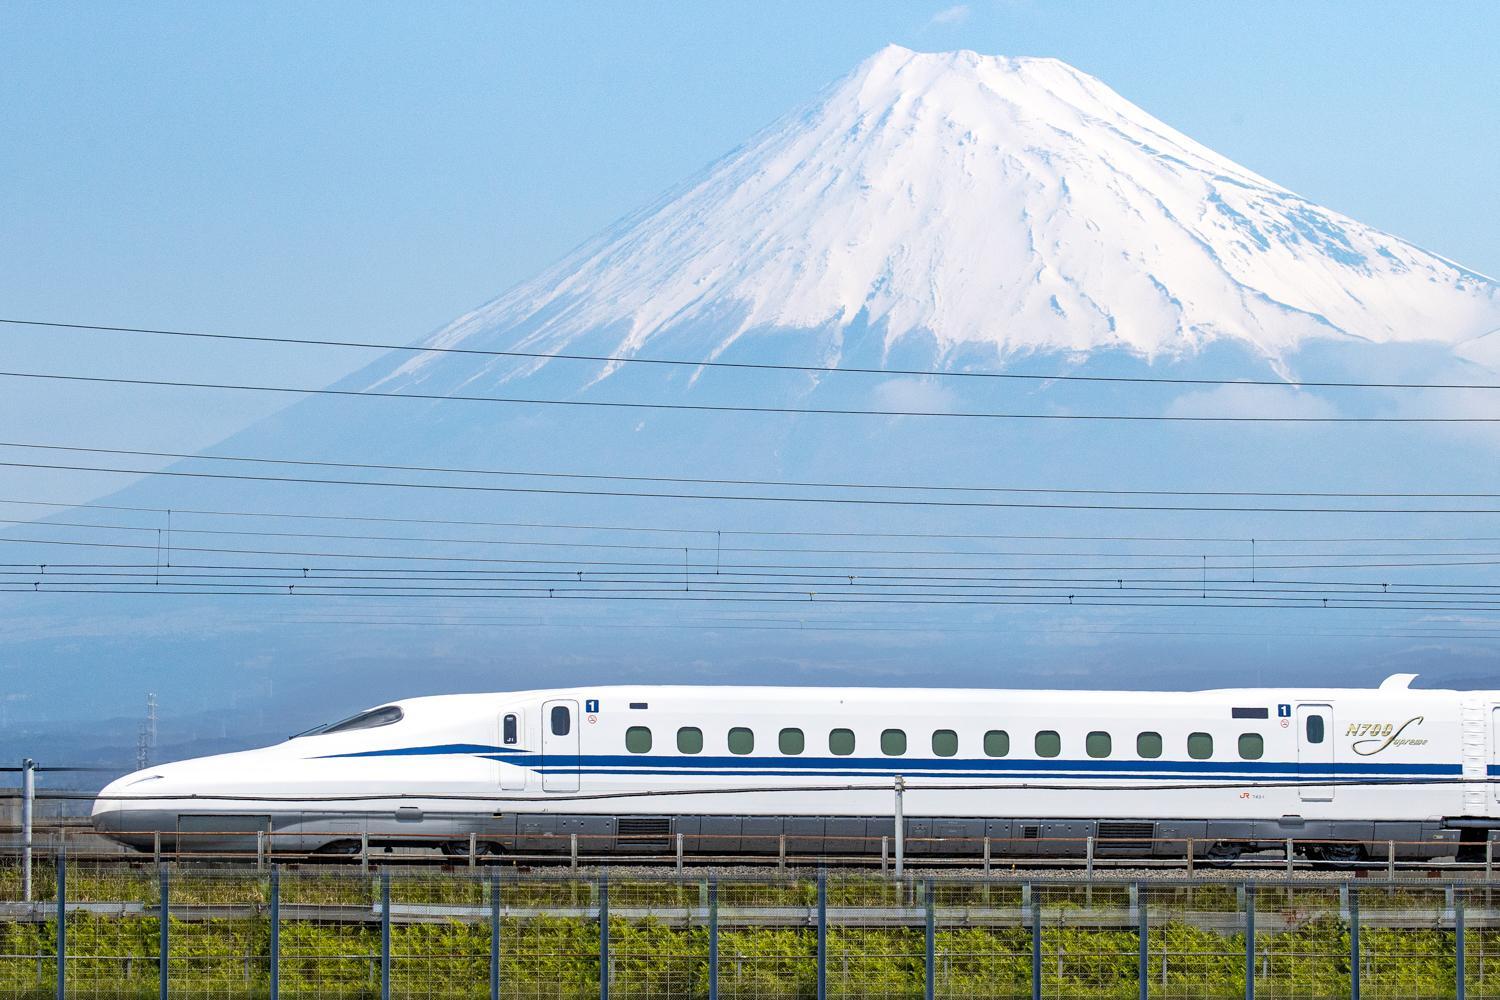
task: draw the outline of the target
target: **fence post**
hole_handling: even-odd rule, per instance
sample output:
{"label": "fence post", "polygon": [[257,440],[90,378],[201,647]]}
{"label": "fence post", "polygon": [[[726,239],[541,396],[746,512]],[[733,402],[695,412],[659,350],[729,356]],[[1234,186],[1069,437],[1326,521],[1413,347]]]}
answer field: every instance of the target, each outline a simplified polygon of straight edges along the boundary
{"label": "fence post", "polygon": [[476,867],[477,859],[477,832],[470,830],[468,841],[468,867],[472,868]]}
{"label": "fence post", "polygon": [[570,868],[576,870],[579,866],[579,845],[578,834],[575,832],[570,835]]}
{"label": "fence post", "polygon": [[500,870],[496,868],[491,870],[490,885],[490,951],[489,992],[490,1000],[499,1000],[500,990],[501,897]]}
{"label": "fence post", "polygon": [[167,1000],[169,984],[170,952],[170,874],[167,866],[162,866],[159,872],[159,994],[160,1000]]}
{"label": "fence post", "polygon": [[1138,968],[1139,1000],[1148,1000],[1149,994],[1149,935],[1148,928],[1147,895],[1140,883],[1136,883],[1134,887],[1137,898],[1138,938]]}
{"label": "fence post", "polygon": [[23,902],[32,903],[33,895],[33,819],[35,788],[34,784],[35,762],[30,758],[23,758],[22,763],[22,798],[21,805]]}
{"label": "fence post", "polygon": [[935,909],[932,879],[927,879],[925,889],[925,965],[924,996],[925,1000],[934,1000],[935,994]]}
{"label": "fence post", "polygon": [[816,975],[818,1000],[827,1000],[827,930],[826,926],[827,896],[826,869],[820,868],[817,877],[817,960]]}
{"label": "fence post", "polygon": [[607,873],[601,871],[598,877],[599,948],[599,990],[600,1000],[608,1000],[610,976],[609,961],[609,905]]}
{"label": "fence post", "polygon": [[708,980],[708,1000],[718,1000],[719,947],[718,926],[717,882],[714,877],[709,882],[708,891],[709,951]]}
{"label": "fence post", "polygon": [[390,1000],[391,942],[390,871],[386,869],[381,871],[381,901],[380,952],[381,1000]]}
{"label": "fence post", "polygon": [[1455,991],[1455,1000],[1466,1000],[1466,952],[1464,904],[1462,895],[1455,892],[1453,905],[1454,915],[1456,972]]}
{"label": "fence post", "polygon": [[269,900],[269,1000],[278,1000],[279,994],[280,921],[280,903],[279,870],[274,862],[270,865]]}
{"label": "fence post", "polygon": [[986,835],[983,839],[983,874],[987,878],[991,875],[992,867],[992,846],[990,836]]}
{"label": "fence post", "polygon": [[1285,842],[1285,860],[1286,874],[1288,878],[1292,877],[1294,868],[1294,843],[1292,838],[1287,838]]}
{"label": "fence post", "polygon": [[904,778],[898,775],[894,780],[894,833],[895,843],[894,866],[894,875],[898,880],[902,878],[904,873]]}
{"label": "fence post", "polygon": [[67,904],[66,877],[67,864],[65,851],[59,851],[56,857],[56,939],[57,961],[56,1000],[64,1000],[66,993],[66,908]]}
{"label": "fence post", "polygon": [[1256,886],[1249,882],[1245,887],[1245,1000],[1254,1000],[1255,990],[1255,946]]}
{"label": "fence post", "polygon": [[1388,841],[1387,874],[1387,879],[1393,881],[1396,875],[1396,843],[1393,839]]}
{"label": "fence post", "polygon": [[368,830],[361,832],[360,843],[360,869],[363,874],[369,872],[369,841]]}
{"label": "fence post", "polygon": [[1350,937],[1350,958],[1351,962],[1350,977],[1351,1000],[1360,1000],[1361,987],[1360,982],[1360,957],[1358,895],[1358,889],[1351,884],[1347,886],[1348,892],[1348,906]]}
{"label": "fence post", "polygon": [[1032,984],[1031,994],[1032,1000],[1042,1000],[1042,922],[1040,901],[1039,896],[1033,893],[1031,897],[1031,940],[1032,960],[1031,964]]}
{"label": "fence post", "polygon": [[683,874],[684,864],[684,834],[680,831],[676,833],[675,849],[676,857],[676,871],[679,877]]}
{"label": "fence post", "polygon": [[889,873],[889,839],[889,835],[883,835],[881,839],[881,873],[883,877]]}

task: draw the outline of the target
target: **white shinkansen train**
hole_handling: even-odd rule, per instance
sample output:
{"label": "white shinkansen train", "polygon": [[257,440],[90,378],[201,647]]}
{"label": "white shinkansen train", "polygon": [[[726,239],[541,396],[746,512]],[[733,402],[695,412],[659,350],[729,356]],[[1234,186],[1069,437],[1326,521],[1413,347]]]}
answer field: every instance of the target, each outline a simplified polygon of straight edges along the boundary
{"label": "white shinkansen train", "polygon": [[566,852],[575,833],[587,853],[665,849],[681,834],[690,854],[776,853],[783,841],[792,853],[872,854],[893,831],[894,787],[901,783],[908,854],[974,854],[985,836],[1007,857],[1080,853],[1091,836],[1099,854],[1181,856],[1190,837],[1199,854],[1217,862],[1292,839],[1307,857],[1346,863],[1396,842],[1398,858],[1473,856],[1500,825],[1500,691],[1412,690],[1411,675],[1396,675],[1376,689],[1231,689],[1196,692],[1046,691],[775,687],[617,686],[415,698],[386,704],[267,748],[166,764],[125,776],[101,790],[92,815],[98,831],[137,848],[240,849],[256,832],[270,830],[276,850],[351,852],[360,845],[439,844],[451,851],[467,850],[471,833],[484,853]]}

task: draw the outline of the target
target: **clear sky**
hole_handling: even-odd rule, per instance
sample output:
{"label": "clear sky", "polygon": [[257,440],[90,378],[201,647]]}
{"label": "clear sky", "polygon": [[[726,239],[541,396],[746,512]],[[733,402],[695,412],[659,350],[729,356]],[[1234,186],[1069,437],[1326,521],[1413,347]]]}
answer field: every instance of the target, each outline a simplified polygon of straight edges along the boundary
{"label": "clear sky", "polygon": [[[10,3],[0,7],[0,316],[254,334],[412,341],[496,295],[735,146],[885,45],[1061,57],[1209,147],[1314,200],[1491,275],[1500,275],[1499,155],[1500,4],[1282,3],[805,2],[704,3]],[[0,440],[196,451],[285,404],[286,399],[17,382],[0,377]],[[0,370],[321,385],[372,359],[364,355],[0,327]],[[86,500],[123,484],[117,480],[0,467],[0,496]]]}
{"label": "clear sky", "polygon": [[[841,3],[825,2],[456,4],[10,3],[0,7],[0,248],[0,311],[9,316],[316,336],[412,340],[497,293],[719,155],[890,41],[918,49],[1060,56],[1204,143],[1308,197],[1493,275],[1500,272],[1497,186],[1500,5],[1363,3]],[[175,447],[200,447],[281,400],[218,398],[210,414],[182,422],[141,392],[1,386],[0,418],[17,433]],[[284,354],[3,330],[5,363],[40,370],[130,369],[137,373],[283,375]],[[304,354],[306,380],[323,382],[365,358]]]}

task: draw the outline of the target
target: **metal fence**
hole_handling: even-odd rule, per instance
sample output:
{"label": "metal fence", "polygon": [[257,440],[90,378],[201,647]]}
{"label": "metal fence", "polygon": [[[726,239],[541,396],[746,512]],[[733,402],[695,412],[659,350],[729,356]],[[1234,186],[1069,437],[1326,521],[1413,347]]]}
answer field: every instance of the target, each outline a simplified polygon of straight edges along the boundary
{"label": "metal fence", "polygon": [[503,867],[357,869],[354,865],[234,867],[144,862],[131,866],[48,857],[38,862],[32,901],[23,901],[17,865],[0,861],[0,997],[437,998],[826,998],[1255,998],[1500,998],[1500,893],[1487,884],[1365,878],[1334,881],[1151,879],[1134,881],[983,878],[933,874],[899,879],[848,871],[726,874],[525,872]]}

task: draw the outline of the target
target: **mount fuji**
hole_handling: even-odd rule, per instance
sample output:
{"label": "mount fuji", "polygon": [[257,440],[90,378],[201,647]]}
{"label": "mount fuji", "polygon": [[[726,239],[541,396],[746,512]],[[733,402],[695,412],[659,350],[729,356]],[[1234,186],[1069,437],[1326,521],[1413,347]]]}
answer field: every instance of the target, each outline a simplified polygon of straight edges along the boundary
{"label": "mount fuji", "polygon": [[[537,276],[460,319],[431,339],[432,346],[496,346],[548,354],[589,347],[629,356],[675,341],[691,342],[701,357],[718,357],[746,336],[796,337],[801,356],[836,366],[843,356],[842,333],[855,324],[879,330],[886,355],[905,339],[930,339],[934,362],[945,367],[993,365],[1023,353],[1122,350],[1148,359],[1183,358],[1214,341],[1231,341],[1277,363],[1314,338],[1380,343],[1433,341],[1500,360],[1482,339],[1500,328],[1500,291],[1493,280],[1309,201],[1209,150],[1125,100],[1099,81],[1057,60],[989,57],[969,52],[919,54],[893,45],[663,198],[613,226]],[[400,365],[396,376],[419,375],[432,359]]]}
{"label": "mount fuji", "polygon": [[[1432,559],[1406,567],[1393,553],[1495,534],[1481,516],[1410,512],[1439,504],[1386,499],[1379,513],[1339,513],[1342,499],[1255,501],[1255,491],[1500,491],[1500,440],[1484,427],[1387,423],[1241,424],[1073,420],[1084,415],[1375,417],[1496,415],[1492,392],[947,378],[949,372],[1271,380],[1491,383],[1500,367],[1500,284],[1314,203],[1212,152],[1063,62],[887,48],[717,162],[536,275],[416,344],[478,353],[392,351],[338,384],[348,391],[549,400],[549,404],[311,397],[221,443],[208,454],[502,471],[506,476],[255,466],[274,481],[146,477],[110,497],[114,511],[75,511],[31,525],[133,518],[131,534],[168,527],[167,569],[231,562],[263,572],[361,566],[370,578],[436,564],[480,578],[502,563],[540,578],[530,595],[449,600],[298,596],[298,579],[275,595],[0,593],[9,650],[0,682],[78,715],[106,716],[144,690],[161,691],[164,711],[222,720],[224,705],[286,733],[380,699],[421,693],[626,680],[1124,686],[1367,679],[1402,668],[1448,677],[1495,667],[1493,647],[1448,634],[1483,619],[1468,604],[1405,613],[1281,605],[1243,590],[1278,578],[1300,587],[1494,583],[1488,562]],[[940,601],[838,605],[823,600],[846,570],[851,593],[872,572],[947,581]],[[616,604],[582,595],[601,566],[628,577],[632,559],[682,572],[652,594]],[[889,485],[856,504],[834,504],[831,488],[751,488],[755,480]],[[785,371],[548,358],[558,354],[865,370]],[[1136,579],[1180,590],[1182,599],[1149,606],[1099,594]],[[801,411],[743,413],[581,407],[623,401]],[[1224,501],[1120,497],[1150,490],[1244,491]],[[12,562],[62,563],[58,548],[12,544]],[[422,490],[305,482],[356,478],[442,485]],[[922,411],[932,417],[828,415],[806,410]],[[201,457],[176,464],[176,473],[226,471]],[[179,740],[229,736],[182,721]],[[1239,588],[1233,609],[1209,600],[1214,586]],[[956,414],[999,411],[1041,418],[966,420]],[[673,487],[603,477],[681,477]],[[712,579],[738,565],[749,583]],[[736,494],[715,501],[660,494]]]}

